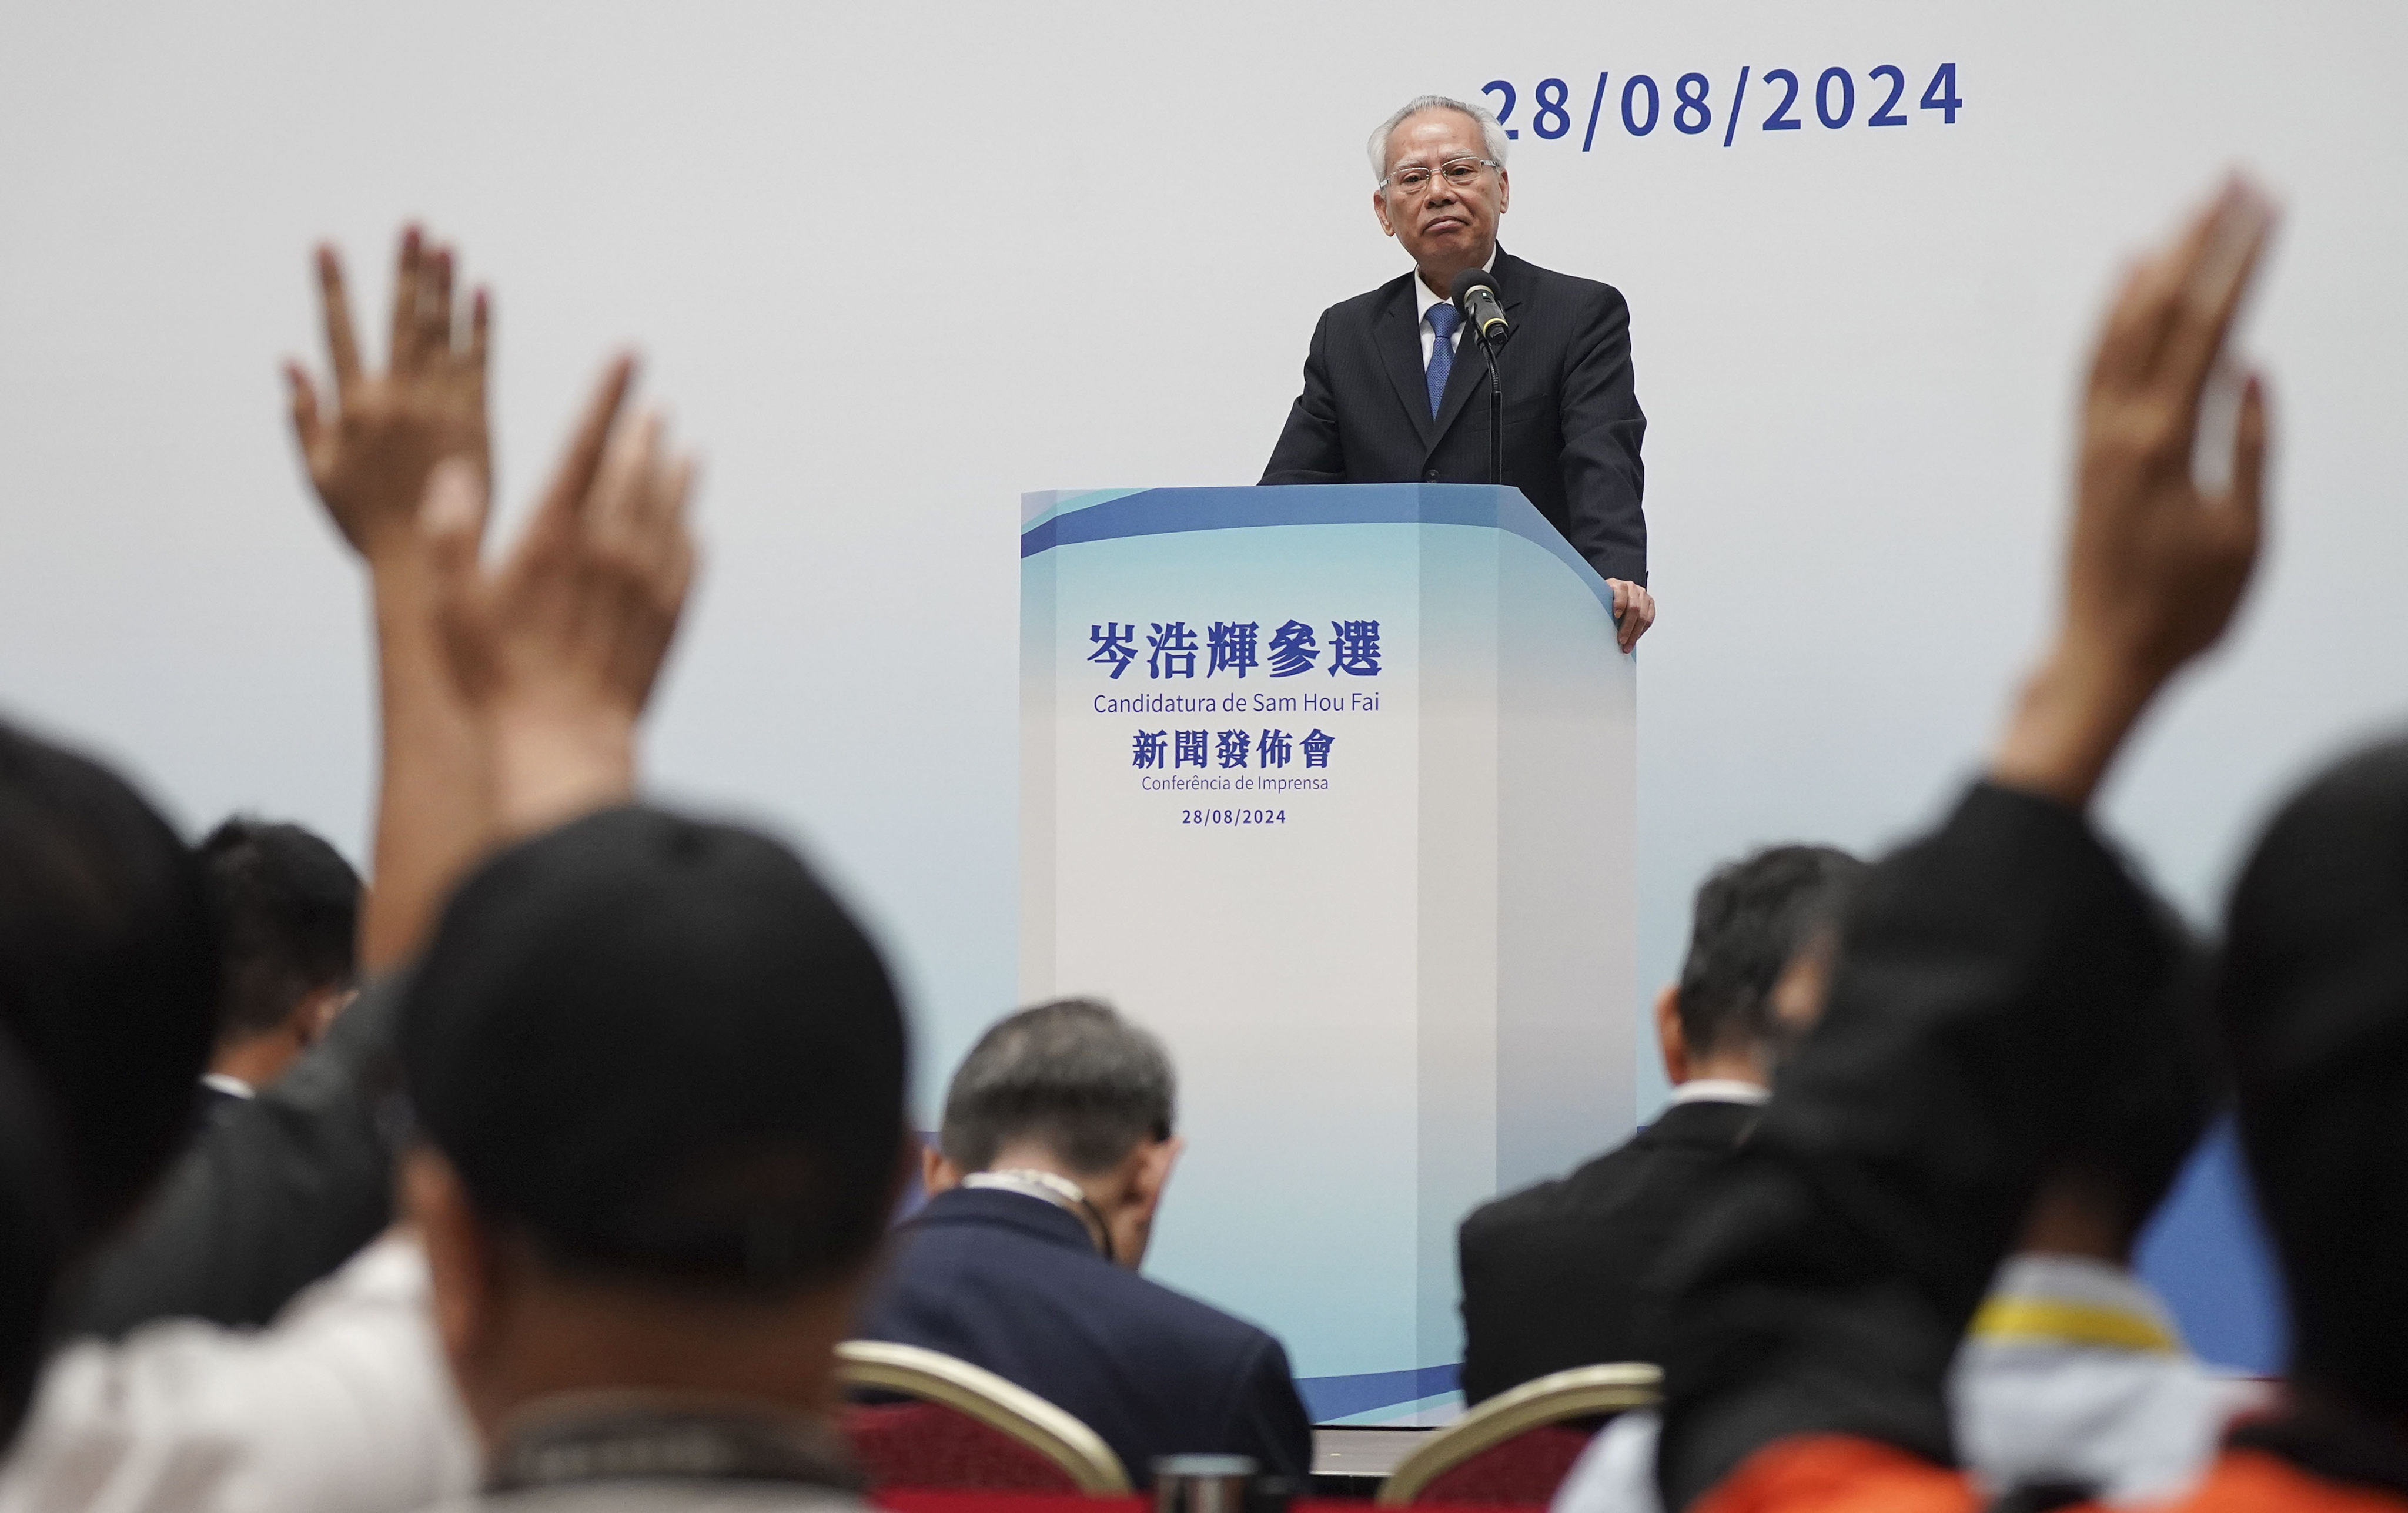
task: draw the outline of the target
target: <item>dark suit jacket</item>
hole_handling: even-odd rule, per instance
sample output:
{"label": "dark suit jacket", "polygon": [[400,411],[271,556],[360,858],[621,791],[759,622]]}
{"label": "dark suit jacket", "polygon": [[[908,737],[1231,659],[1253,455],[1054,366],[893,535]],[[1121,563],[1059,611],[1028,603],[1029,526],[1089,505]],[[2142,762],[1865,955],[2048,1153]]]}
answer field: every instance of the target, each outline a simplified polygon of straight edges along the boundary
{"label": "dark suit jacket", "polygon": [[[1647,577],[1641,446],[1646,421],[1635,397],[1627,301],[1611,286],[1538,267],[1498,249],[1492,272],[1515,333],[1498,355],[1504,402],[1504,482],[1518,488],[1602,576],[1644,584]],[[1299,394],[1260,482],[1267,484],[1428,481],[1486,483],[1489,479],[1488,369],[1475,337],[1463,335],[1437,418],[1430,414],[1412,284],[1412,273],[1326,310],[1312,339]]]}
{"label": "dark suit jacket", "polygon": [[1659,1335],[1666,1396],[1657,1469],[1667,1508],[1686,1508],[1764,1446],[1791,1435],[1855,1434],[1942,1465],[1955,1460],[1945,1379],[1959,1342],[2045,1173],[2072,1150],[2100,1150],[2128,1120],[2131,1082],[2156,1075],[2184,1030],[2186,952],[2170,920],[2077,811],[2030,793],[1978,784],[1939,831],[1882,862],[1852,904],[1821,1023],[1786,1063],[1762,1120],[1673,1240],[1654,1280],[1665,1302]]}
{"label": "dark suit jacket", "polygon": [[192,1133],[195,1140],[214,1122],[221,1113],[230,1112],[233,1106],[249,1102],[246,1098],[204,1081],[196,1091]]}
{"label": "dark suit jacket", "polygon": [[1653,1346],[1643,1335],[1652,1315],[1643,1285],[1673,1232],[1696,1205],[1763,1110],[1754,1105],[1705,1101],[1673,1106],[1626,1143],[1563,1178],[1535,1185],[1476,1208],[1459,1228],[1458,1246],[1466,1339],[1462,1383],[1468,1401],[1476,1403],[1536,1377],[1578,1365],[1650,1359]]}
{"label": "dark suit jacket", "polygon": [[393,1052],[402,981],[391,977],[366,988],[320,1041],[274,1083],[249,1100],[223,1099],[130,1225],[102,1252],[61,1312],[66,1332],[115,1336],[154,1319],[187,1316],[232,1325],[264,1324],[299,1291],[336,1269],[391,1222],[394,1143],[379,1111],[394,1082]]}
{"label": "dark suit jacket", "polygon": [[859,1336],[930,1348],[992,1371],[1065,1409],[1097,1431],[1140,1486],[1158,1455],[1232,1452],[1254,1457],[1267,1473],[1300,1478],[1309,1475],[1312,1436],[1282,1346],[1272,1335],[1099,1257],[1081,1220],[1043,1200],[1010,1192],[963,1188],[939,1194],[899,1231],[892,1263],[857,1331]]}

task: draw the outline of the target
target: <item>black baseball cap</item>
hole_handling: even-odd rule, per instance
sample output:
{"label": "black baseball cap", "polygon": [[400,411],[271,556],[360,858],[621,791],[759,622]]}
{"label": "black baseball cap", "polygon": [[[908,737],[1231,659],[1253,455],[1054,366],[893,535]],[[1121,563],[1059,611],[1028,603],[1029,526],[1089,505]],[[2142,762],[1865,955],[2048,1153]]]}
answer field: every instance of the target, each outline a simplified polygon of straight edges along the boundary
{"label": "black baseball cap", "polygon": [[519,1230],[556,1264],[650,1277],[782,1289],[825,1281],[867,1256],[885,1227],[904,1128],[906,1034],[893,986],[875,946],[840,904],[787,847],[745,830],[635,806],[597,813],[500,853],[456,892],[406,994],[400,1046],[419,1128],[457,1170],[472,1201],[489,1220]]}
{"label": "black baseball cap", "polygon": [[2291,1377],[2384,1413],[2408,1412],[2408,1294],[2398,1284],[2408,1264],[2408,742],[2394,741],[2351,755],[2315,778],[2275,816],[2243,870],[2229,907],[2220,1002],[2237,1088],[2241,1133],[2257,1191],[2282,1261],[2292,1323]]}

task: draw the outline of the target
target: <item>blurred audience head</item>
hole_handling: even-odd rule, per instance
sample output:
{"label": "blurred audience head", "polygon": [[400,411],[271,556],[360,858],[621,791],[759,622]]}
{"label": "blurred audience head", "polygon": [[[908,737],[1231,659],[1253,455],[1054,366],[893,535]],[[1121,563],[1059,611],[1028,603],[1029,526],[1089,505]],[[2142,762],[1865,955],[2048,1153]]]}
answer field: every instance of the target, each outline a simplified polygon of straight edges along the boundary
{"label": "blurred audience head", "polygon": [[236,816],[220,824],[198,847],[208,895],[219,928],[221,971],[212,1068],[255,1087],[268,1084],[322,1034],[352,988],[362,882],[355,871],[328,842],[298,825]]}
{"label": "blurred audience head", "polygon": [[402,1063],[423,1142],[408,1162],[407,1185],[434,1270],[437,1317],[465,1399],[489,1436],[512,1411],[548,1395],[594,1391],[712,1392],[808,1410],[824,1396],[833,1344],[846,1334],[857,1288],[886,1227],[901,1173],[906,1041],[898,1003],[878,952],[857,923],[789,849],[750,832],[631,806],[595,814],[500,853],[455,893],[408,990],[401,1032]]}
{"label": "blurred audience head", "polygon": [[0,1450],[5,1450],[22,1422],[46,1353],[48,1304],[70,1243],[70,1195],[50,1101],[35,1070],[0,1036]]}
{"label": "blurred audience head", "polygon": [[1152,1221],[1182,1144],[1173,1132],[1176,1087],[1169,1058],[1159,1040],[1101,1003],[1068,999],[1021,1010],[992,1026],[965,1058],[948,1090],[939,1149],[924,1157],[924,1181],[932,1193],[956,1186],[969,1174],[1029,1168],[1073,1180],[1085,1193],[1091,1228],[1101,1225],[1107,1254],[1128,1267],[1139,1264],[1150,1241]]}
{"label": "blurred audience head", "polygon": [[2180,942],[2181,958],[2164,998],[2134,1017],[2117,1044],[2093,1046],[2093,1055],[2110,1063],[2111,1074],[2101,1078],[2103,1098],[2036,1194],[2018,1248],[2022,1251],[2081,1256],[2128,1265],[2140,1235],[2178,1178],[2207,1125],[2230,1096],[2228,1076],[2210,1010],[2211,957],[2170,915],[2163,922],[2169,935]]}
{"label": "blurred audience head", "polygon": [[1819,1017],[1842,914],[1868,872],[1867,864],[1846,852],[1824,846],[1784,845],[1767,849],[1715,869],[1696,892],[1691,940],[1679,980],[1664,989],[1656,1005],[1656,1028],[1668,1075],[1676,1083],[1708,1077],[1762,1082]]}
{"label": "blurred audience head", "polygon": [[198,1081],[209,1051],[217,978],[215,938],[197,861],[171,826],[123,780],[85,758],[0,724],[0,1023],[50,1100],[67,1180],[73,1244],[87,1247],[136,1205],[190,1131]]}
{"label": "blurred audience head", "polygon": [[2314,780],[2276,816],[2246,864],[2229,906],[2226,963],[2219,992],[2243,1148],[2283,1265],[2292,1322],[2291,1381],[2303,1393],[2329,1396],[2395,1420],[2408,1406],[2408,744],[2388,744],[2344,760]]}

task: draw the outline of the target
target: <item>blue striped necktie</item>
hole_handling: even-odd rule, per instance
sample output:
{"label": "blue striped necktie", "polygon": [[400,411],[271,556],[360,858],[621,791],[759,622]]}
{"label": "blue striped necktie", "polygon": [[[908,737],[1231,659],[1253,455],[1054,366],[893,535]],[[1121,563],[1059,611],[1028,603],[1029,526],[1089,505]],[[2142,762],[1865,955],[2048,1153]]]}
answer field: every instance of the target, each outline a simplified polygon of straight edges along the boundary
{"label": "blue striped necktie", "polygon": [[1455,353],[1452,337],[1461,320],[1461,312],[1451,303],[1440,302],[1430,307],[1426,318],[1435,336],[1426,374],[1429,405],[1433,419],[1438,415],[1452,368]]}

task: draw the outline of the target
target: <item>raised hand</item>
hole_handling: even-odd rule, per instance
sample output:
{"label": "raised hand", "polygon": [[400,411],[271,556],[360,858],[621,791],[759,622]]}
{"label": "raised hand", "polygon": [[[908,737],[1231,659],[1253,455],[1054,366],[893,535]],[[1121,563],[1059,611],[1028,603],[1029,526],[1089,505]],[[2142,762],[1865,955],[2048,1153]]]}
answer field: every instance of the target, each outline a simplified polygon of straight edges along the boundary
{"label": "raised hand", "polygon": [[2254,373],[2243,379],[2228,483],[2203,489],[2192,473],[2202,405],[2235,315],[2274,221],[2273,208],[2265,195],[2235,178],[2174,245],[2134,269],[2109,317],[2092,365],[2086,399],[2075,509],[2057,642],[2030,681],[1992,765],[1995,778],[2085,804],[2132,723],[2170,676],[2222,635],[2255,565],[2261,538],[2267,423],[2264,382]]}
{"label": "raised hand", "polygon": [[489,572],[477,560],[486,504],[483,478],[466,462],[446,462],[432,478],[421,520],[432,552],[436,612],[455,683],[490,733],[496,818],[505,833],[521,834],[627,796],[633,788],[633,734],[673,636],[694,570],[695,550],[684,520],[694,464],[668,450],[657,414],[621,417],[634,365],[624,356],[608,366],[535,517],[506,560]]}
{"label": "raised hand", "polygon": [[334,413],[326,414],[319,392],[298,363],[286,363],[294,427],[312,483],[346,540],[372,562],[390,546],[410,540],[417,512],[435,464],[448,458],[463,459],[481,477],[491,473],[485,392],[491,303],[484,290],[474,293],[464,331],[453,308],[454,259],[450,247],[427,244],[414,225],[403,234],[395,281],[387,370],[378,375],[365,372],[353,331],[340,263],[332,248],[321,245],[316,255],[333,385]]}
{"label": "raised hand", "polygon": [[2092,367],[2086,404],[2078,502],[2068,565],[2066,634],[2120,660],[2141,677],[2160,680],[2220,636],[2254,566],[2260,536],[2266,422],[2262,381],[2252,374],[2244,383],[2229,483],[2216,493],[2201,490],[2192,473],[2203,393],[2272,221],[2272,207],[2256,191],[2235,179],[2175,248],[2135,271],[2107,326]]}

